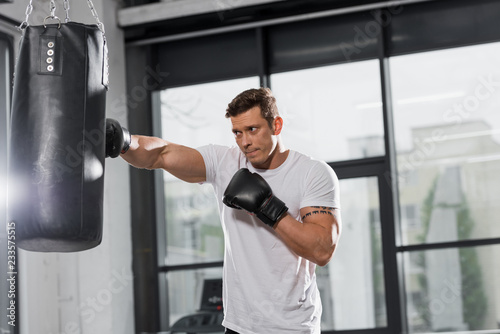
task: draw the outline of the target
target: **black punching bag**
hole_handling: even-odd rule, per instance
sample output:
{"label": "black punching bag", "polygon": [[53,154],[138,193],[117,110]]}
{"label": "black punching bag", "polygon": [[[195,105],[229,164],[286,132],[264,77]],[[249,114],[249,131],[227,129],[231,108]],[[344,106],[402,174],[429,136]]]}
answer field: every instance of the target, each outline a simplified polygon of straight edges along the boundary
{"label": "black punching bag", "polygon": [[104,35],[97,25],[88,25],[72,22],[67,23],[25,27],[22,39],[14,76],[9,159],[9,183],[8,220],[15,223],[16,245],[25,250],[45,252],[70,252],[86,250],[99,245],[102,239],[104,166],[105,152],[105,103],[107,87],[107,54]]}

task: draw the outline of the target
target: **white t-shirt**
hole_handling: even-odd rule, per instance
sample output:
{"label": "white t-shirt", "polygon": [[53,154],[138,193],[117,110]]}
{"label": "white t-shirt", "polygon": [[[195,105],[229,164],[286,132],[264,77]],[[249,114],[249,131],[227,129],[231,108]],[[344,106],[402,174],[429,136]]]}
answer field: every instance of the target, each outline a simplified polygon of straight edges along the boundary
{"label": "white t-shirt", "polygon": [[197,149],[202,154],[206,167],[206,182],[212,184],[217,198],[225,241],[225,249],[223,275],[224,326],[242,334],[320,333],[320,327],[322,307],[318,289],[316,283],[315,264],[297,255],[290,250],[271,228],[257,218],[243,211],[230,208],[222,203],[223,194],[233,175],[241,168],[246,168],[261,175],[269,183],[274,195],[286,204],[292,217],[300,221],[300,208],[311,206],[322,206],[339,208],[338,179],[334,172],[327,164],[294,151],[290,152],[285,162],[276,169],[263,170],[254,168],[247,160],[238,147],[229,147],[209,145]]}

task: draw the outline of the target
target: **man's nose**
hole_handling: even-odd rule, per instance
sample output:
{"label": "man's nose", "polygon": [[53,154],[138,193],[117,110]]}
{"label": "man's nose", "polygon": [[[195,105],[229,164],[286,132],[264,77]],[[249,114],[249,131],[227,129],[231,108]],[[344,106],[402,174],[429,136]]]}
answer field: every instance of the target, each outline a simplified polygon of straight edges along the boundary
{"label": "man's nose", "polygon": [[242,146],[246,148],[246,147],[250,146],[251,142],[250,138],[247,134],[243,132],[242,135]]}

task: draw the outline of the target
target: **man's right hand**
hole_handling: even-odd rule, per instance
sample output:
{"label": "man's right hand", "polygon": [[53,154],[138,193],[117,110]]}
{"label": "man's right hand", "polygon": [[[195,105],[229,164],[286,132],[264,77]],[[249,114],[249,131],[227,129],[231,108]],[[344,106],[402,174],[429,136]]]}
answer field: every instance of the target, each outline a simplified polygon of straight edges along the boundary
{"label": "man's right hand", "polygon": [[131,141],[131,136],[129,132],[126,128],[122,127],[119,122],[113,119],[108,118],[106,121],[106,149],[105,153],[107,157],[115,158],[124,153],[129,149]]}
{"label": "man's right hand", "polygon": [[223,203],[231,208],[242,209],[257,216],[264,223],[273,228],[276,224],[287,212],[288,208],[283,201],[273,195],[272,189],[266,181],[259,174],[250,172],[247,168],[242,168],[236,172],[225,190],[223,198]]}

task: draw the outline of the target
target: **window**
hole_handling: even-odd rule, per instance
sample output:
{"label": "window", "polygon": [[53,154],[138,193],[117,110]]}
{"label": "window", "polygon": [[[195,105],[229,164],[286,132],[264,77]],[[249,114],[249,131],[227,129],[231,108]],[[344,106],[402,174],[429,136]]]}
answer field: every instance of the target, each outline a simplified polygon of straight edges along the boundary
{"label": "window", "polygon": [[[205,279],[222,278],[221,264],[224,254],[224,240],[216,200],[211,186],[185,183],[165,172],[162,175],[164,192],[163,197],[165,209],[159,220],[160,230],[165,230],[165,234],[159,237],[164,240],[164,247],[158,251],[165,256],[158,260],[167,272],[160,274],[160,280],[165,282],[168,298],[169,326],[179,318],[197,310],[200,302],[200,289]],[[231,146],[235,145],[234,137],[231,131],[229,120],[224,117],[227,104],[239,93],[249,88],[259,86],[258,77],[246,78],[168,89],[154,93],[160,109],[156,111],[161,113],[161,131],[158,135],[184,145],[194,148],[209,144],[217,144]],[[171,271],[170,266],[190,266],[190,269]],[[213,264],[214,268],[198,269],[207,263]],[[164,309],[163,314],[168,312]]]}
{"label": "window", "polygon": [[[400,213],[401,225],[406,229],[417,229],[421,228],[421,219],[419,213],[419,209],[417,205],[413,204],[409,204],[407,205],[401,205],[400,208]],[[406,231],[402,233],[410,233]]]}
{"label": "window", "polygon": [[204,281],[212,279],[221,279],[222,275],[222,267],[214,267],[216,268],[202,269],[180,270],[170,271],[160,275],[160,279],[166,281],[169,301],[168,313],[170,326],[174,324],[178,320],[184,316],[194,314],[199,311],[202,298],[202,292]]}
{"label": "window", "polygon": [[[405,254],[405,275],[407,304],[407,313],[409,330],[414,333],[446,331],[468,331],[492,329],[498,329],[498,320],[497,311],[500,306],[498,280],[498,263],[500,251],[500,246],[482,246],[480,247],[452,247],[445,249],[410,252]],[[413,262],[408,259],[409,255],[414,257]]]}
{"label": "window", "polygon": [[342,239],[332,261],[326,266],[317,268],[317,278],[323,306],[322,330],[346,330],[383,327],[387,326],[387,318],[385,300],[384,274],[382,256],[380,209],[378,186],[376,177],[362,177],[358,178],[340,180],[341,198],[343,225]]}
{"label": "window", "polygon": [[286,123],[283,134],[287,138],[286,143],[288,147],[328,162],[355,159],[385,155],[379,65],[378,60],[365,61],[275,74],[271,76],[272,89],[276,96],[281,113]]}
{"label": "window", "polygon": [[[487,44],[397,57],[391,58],[391,66],[394,106],[394,122],[398,166],[400,201],[401,205],[418,205],[425,211],[423,219],[440,219],[426,216],[439,213],[431,207],[442,206],[461,206],[461,210],[469,210],[473,222],[469,232],[460,232],[450,228],[439,231],[429,231],[429,223],[423,223],[421,228],[404,236],[407,244],[422,242],[421,238],[431,238],[433,242],[500,236],[495,219],[499,212],[493,200],[500,199],[497,189],[500,185],[500,179],[496,171],[500,166],[500,114],[498,110],[500,103],[500,62],[496,56],[500,50],[500,43]],[[410,172],[418,175],[418,183],[407,183],[406,175]]]}
{"label": "window", "polygon": [[[405,254],[405,274],[409,330],[413,332],[484,330],[498,328],[498,317],[494,314],[500,303],[495,276],[496,266],[490,262],[500,257],[499,246],[472,247],[475,241],[500,237],[498,224],[500,192],[500,112],[500,61],[497,56],[500,52],[500,43],[485,44],[395,57],[390,60],[393,91],[394,119],[403,244],[407,246],[419,245],[418,249]],[[410,174],[416,175],[420,182],[408,182],[406,177]],[[434,250],[435,244],[456,243],[449,246]],[[416,213],[408,208],[420,208]]]}

